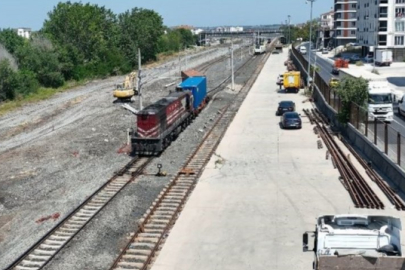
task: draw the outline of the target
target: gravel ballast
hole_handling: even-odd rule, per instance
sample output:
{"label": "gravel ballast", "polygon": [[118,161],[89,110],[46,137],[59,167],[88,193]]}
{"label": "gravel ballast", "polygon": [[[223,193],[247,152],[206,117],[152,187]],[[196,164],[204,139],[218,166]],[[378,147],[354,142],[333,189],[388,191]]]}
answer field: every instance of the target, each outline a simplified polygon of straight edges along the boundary
{"label": "gravel ballast", "polygon": [[[0,195],[0,265],[5,267],[20,255],[74,208],[106,181],[119,169],[129,161],[130,157],[116,152],[126,141],[126,129],[134,125],[135,119],[131,113],[112,103],[112,93],[113,85],[123,80],[122,76],[91,83],[86,86],[57,96],[53,99],[25,107],[16,113],[0,118],[0,134],[5,137],[0,143],[7,150],[0,153],[2,175],[0,179],[1,188]],[[220,109],[231,100],[236,93],[227,89],[218,94],[213,101],[167,150],[148,167],[147,173],[131,184],[104,209],[47,265],[44,269],[106,269],[114,260],[120,249],[124,247],[128,234],[136,229],[136,222],[153,201],[172,175],[180,169],[185,159],[199,142],[212,123]],[[145,106],[166,95],[170,89],[163,86],[176,81],[171,77],[178,68],[175,61],[145,72],[150,75],[144,79],[149,82],[144,87],[143,97]],[[207,71],[208,87],[212,88],[228,76],[227,61],[216,64]],[[222,55],[228,52],[227,47],[201,52],[188,59],[188,67],[196,66],[209,59],[208,54]],[[247,81],[257,64],[253,63],[235,79],[236,86],[240,86]],[[154,176],[157,163],[161,163],[168,176],[160,178]],[[60,218],[37,222],[40,218],[60,212]],[[25,124],[21,132],[8,138],[4,135],[19,131],[15,123]],[[239,66],[248,58],[246,54],[243,60],[235,60],[235,67]],[[132,106],[137,107],[136,101]]]}

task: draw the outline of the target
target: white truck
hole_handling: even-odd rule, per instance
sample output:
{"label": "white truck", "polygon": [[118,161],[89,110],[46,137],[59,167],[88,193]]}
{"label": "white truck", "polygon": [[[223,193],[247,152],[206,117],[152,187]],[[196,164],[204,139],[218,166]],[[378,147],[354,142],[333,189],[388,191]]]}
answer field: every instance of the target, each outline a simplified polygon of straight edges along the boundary
{"label": "white truck", "polygon": [[385,80],[380,81],[369,81],[368,86],[369,97],[368,102],[368,120],[373,121],[375,119],[387,122],[392,122],[394,117],[393,106],[393,94],[392,90],[389,86],[388,82]]}
{"label": "white truck", "polygon": [[388,50],[378,50],[376,51],[375,60],[375,64],[378,66],[384,66],[382,65],[390,66],[393,60],[393,55],[392,51]]}
{"label": "white truck", "polygon": [[[395,270],[405,269],[405,257],[403,257],[401,247],[401,220],[390,216],[345,214],[346,215],[325,215],[317,218],[317,222],[314,231],[303,233],[303,252],[313,251],[315,254],[313,265],[313,269],[318,270]],[[313,244],[308,242],[310,233],[313,240]]]}

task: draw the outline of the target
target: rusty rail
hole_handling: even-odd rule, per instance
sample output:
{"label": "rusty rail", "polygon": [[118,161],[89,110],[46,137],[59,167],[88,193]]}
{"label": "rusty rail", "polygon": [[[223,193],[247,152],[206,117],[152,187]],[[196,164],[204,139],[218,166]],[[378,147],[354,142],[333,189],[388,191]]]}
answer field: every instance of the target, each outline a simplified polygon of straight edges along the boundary
{"label": "rusty rail", "polygon": [[326,127],[326,118],[317,111],[312,109],[311,111],[303,109],[305,113],[312,122],[315,123],[318,128],[319,133],[330,153],[333,159],[334,164],[337,168],[342,178],[344,187],[348,190],[350,196],[356,208],[363,208],[384,209],[384,205],[352,163],[339,147]]}
{"label": "rusty rail", "polygon": [[371,164],[369,165],[364,158],[361,157],[346,140],[342,138],[341,140],[344,144],[360,163],[365,170],[368,176],[374,181],[387,197],[397,210],[405,210],[405,205],[403,200],[396,193],[383,179],[371,166]]}
{"label": "rusty rail", "polygon": [[151,162],[153,158],[134,158],[114,176],[104,184],[69,214],[44,236],[36,243],[31,247],[14,262],[5,269],[15,269],[19,270],[28,269],[33,270],[42,269],[58,252],[64,248],[66,244],[76,236],[88,223],[91,220],[124,188],[141,174],[146,166]]}

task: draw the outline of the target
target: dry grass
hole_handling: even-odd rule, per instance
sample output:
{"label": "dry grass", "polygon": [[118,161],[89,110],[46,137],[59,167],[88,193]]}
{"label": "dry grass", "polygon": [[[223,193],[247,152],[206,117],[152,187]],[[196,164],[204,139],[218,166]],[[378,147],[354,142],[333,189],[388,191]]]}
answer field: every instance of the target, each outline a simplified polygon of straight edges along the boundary
{"label": "dry grass", "polygon": [[44,100],[48,99],[57,94],[73,88],[77,86],[83,85],[87,82],[83,81],[75,82],[77,81],[72,81],[67,83],[63,86],[57,89],[41,87],[36,93],[32,93],[24,97],[20,97],[15,100],[6,102],[0,103],[0,116],[1,116],[7,113],[15,110],[27,104],[34,103]]}

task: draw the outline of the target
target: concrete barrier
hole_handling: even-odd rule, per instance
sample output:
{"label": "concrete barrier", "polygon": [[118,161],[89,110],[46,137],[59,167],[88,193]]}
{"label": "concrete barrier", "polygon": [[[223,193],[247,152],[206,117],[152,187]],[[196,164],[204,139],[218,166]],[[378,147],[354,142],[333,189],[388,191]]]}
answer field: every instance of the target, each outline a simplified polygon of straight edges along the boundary
{"label": "concrete barrier", "polygon": [[[405,194],[405,171],[392,161],[371,142],[352,125],[349,123],[346,125],[341,124],[337,119],[337,113],[326,101],[319,88],[315,85],[313,96],[315,105],[329,120],[332,128],[339,131],[354,148],[364,156],[367,161],[371,162],[372,166],[383,174],[382,176],[387,180],[390,185],[393,185]],[[290,57],[300,72],[306,77],[308,76],[304,68],[296,58],[292,52]]]}

